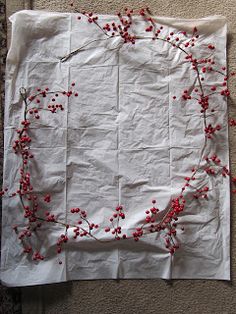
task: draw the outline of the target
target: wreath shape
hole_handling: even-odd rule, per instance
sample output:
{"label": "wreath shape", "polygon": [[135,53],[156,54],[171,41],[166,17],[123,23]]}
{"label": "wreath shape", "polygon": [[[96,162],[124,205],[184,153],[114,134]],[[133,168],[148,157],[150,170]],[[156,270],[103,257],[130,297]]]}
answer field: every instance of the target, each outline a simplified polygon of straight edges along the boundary
{"label": "wreath shape", "polygon": [[[178,225],[178,219],[188,204],[185,193],[196,199],[208,199],[209,185],[194,186],[194,182],[199,172],[203,171],[209,176],[230,176],[230,171],[221,161],[220,157],[216,153],[210,156],[206,155],[207,148],[216,137],[223,127],[219,124],[213,125],[208,122],[208,114],[214,115],[215,110],[210,101],[212,95],[219,94],[224,98],[230,97],[230,92],[227,86],[227,81],[234,73],[227,74],[227,69],[216,64],[213,55],[215,48],[210,42],[207,48],[212,57],[198,59],[189,51],[196,43],[201,36],[196,27],[193,28],[191,36],[184,31],[180,32],[171,32],[167,35],[162,35],[164,27],[160,26],[152,15],[148,7],[137,11],[125,9],[125,14],[117,13],[118,21],[101,25],[97,16],[91,12],[79,11],[75,10],[78,21],[96,25],[104,35],[104,39],[95,39],[88,42],[79,48],[60,58],[60,62],[65,62],[90,44],[100,40],[108,40],[115,37],[122,38],[123,44],[135,45],[136,41],[149,38],[153,41],[159,40],[167,43],[173,48],[181,50],[183,56],[196,76],[197,86],[192,90],[184,89],[181,95],[173,96],[173,100],[178,101],[180,98],[186,102],[192,99],[198,103],[203,125],[204,138],[198,163],[186,175],[178,196],[171,199],[168,208],[165,212],[159,209],[155,199],[151,200],[150,208],[144,211],[143,223],[134,227],[135,231],[130,234],[123,233],[121,221],[126,218],[126,209],[120,204],[115,204],[113,213],[106,226],[101,226],[89,219],[89,212],[79,207],[69,209],[75,217],[75,222],[65,222],[58,219],[52,211],[39,209],[39,201],[40,195],[34,192],[34,188],[31,183],[32,174],[29,165],[34,157],[31,151],[31,127],[35,120],[40,119],[40,111],[45,110],[52,114],[59,114],[65,107],[58,101],[62,98],[79,97],[79,91],[75,90],[76,83],[72,82],[69,90],[63,90],[51,91],[48,87],[36,89],[35,93],[29,94],[28,89],[23,87],[19,90],[23,107],[23,118],[18,129],[12,147],[15,153],[21,160],[19,187],[15,192],[9,193],[9,187],[4,187],[0,194],[5,197],[19,197],[22,206],[21,210],[26,222],[25,226],[14,225],[13,229],[23,248],[23,252],[35,261],[43,260],[48,257],[34,246],[32,239],[43,224],[57,224],[63,227],[64,231],[57,240],[55,244],[59,264],[63,264],[59,257],[66,243],[72,240],[69,236],[68,231],[72,227],[74,240],[84,237],[88,237],[96,241],[103,243],[120,240],[121,241],[132,239],[137,242],[146,235],[152,233],[162,233],[165,240],[165,247],[172,255],[180,246],[177,236],[178,231],[184,232],[184,227]],[[213,74],[222,75],[222,84],[218,86],[212,85],[210,94],[206,94],[204,87],[204,78],[206,74]],[[148,36],[139,36],[132,31],[133,16],[138,13],[146,24],[145,31]],[[108,239],[97,238],[96,231],[101,228],[106,233],[112,236]],[[43,196],[44,203],[50,203],[52,196],[48,193]],[[236,126],[235,120],[229,119],[229,125]],[[236,182],[236,178],[231,177],[233,182]],[[49,101],[45,107],[45,100]]]}

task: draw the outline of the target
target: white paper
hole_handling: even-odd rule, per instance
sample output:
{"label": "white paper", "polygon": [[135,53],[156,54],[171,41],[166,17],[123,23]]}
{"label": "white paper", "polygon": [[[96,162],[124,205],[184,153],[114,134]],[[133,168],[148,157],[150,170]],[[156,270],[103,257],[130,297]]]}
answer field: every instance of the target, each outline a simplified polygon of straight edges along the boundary
{"label": "white paper", "polygon": [[[118,203],[124,206],[126,217],[121,226],[129,235],[145,218],[145,210],[151,207],[151,200],[156,198],[158,208],[165,212],[173,198],[179,195],[185,177],[191,174],[191,169],[198,163],[204,141],[203,122],[200,117],[199,106],[196,101],[185,102],[173,100],[174,95],[180,96],[182,91],[197,85],[196,78],[180,51],[161,41],[153,41],[149,38],[137,41],[135,45],[125,44],[118,38],[93,42],[65,62],[60,62],[60,58],[94,39],[103,39],[104,35],[96,26],[88,23],[84,17],[79,22],[74,14],[64,13],[50,13],[38,11],[22,11],[11,16],[12,28],[12,40],[7,60],[5,120],[5,141],[4,186],[10,187],[10,192],[14,192],[17,188],[19,174],[20,158],[12,152],[11,144],[16,135],[15,130],[19,125],[23,112],[19,91],[22,86],[31,92],[38,87],[48,87],[52,90],[69,90],[71,82],[75,82],[79,96],[71,98],[64,105],[66,111],[53,115],[49,112],[41,113],[41,119],[32,123],[31,132],[32,139],[31,150],[35,157],[31,164],[32,182],[35,191],[41,195],[51,192],[52,200],[48,207],[61,221],[69,222],[75,219],[69,208],[78,207],[86,209],[91,220],[102,226],[95,234],[102,239],[112,237],[103,230]],[[202,169],[202,177],[198,178],[200,186],[209,185],[209,200],[194,201],[190,192],[186,209],[180,216],[178,225],[186,227],[184,231],[177,231],[181,246],[172,257],[165,247],[163,234],[151,234],[142,238],[136,243],[133,239],[106,244],[87,238],[76,240],[71,239],[64,247],[59,257],[63,265],[58,265],[58,256],[55,252],[57,238],[64,232],[64,228],[51,224],[45,226],[38,236],[38,247],[47,256],[43,262],[35,262],[22,253],[22,248],[11,226],[16,223],[24,225],[25,221],[22,215],[21,205],[18,198],[3,198],[3,221],[1,275],[2,283],[9,286],[35,285],[81,279],[154,278],[230,279],[230,198],[228,178],[207,176]],[[207,43],[216,44],[215,60],[223,66],[226,62],[226,21],[222,16],[193,20],[158,17],[158,22],[164,27],[163,34],[173,31],[191,31],[194,26],[198,27],[202,36],[192,50],[199,58],[206,55]],[[217,152],[224,165],[228,166],[227,104],[220,95],[214,98],[216,113],[211,117],[212,121],[224,125],[219,136],[209,149],[209,154]],[[137,18],[135,23],[140,36],[147,36],[144,30],[144,22]],[[98,16],[102,24],[117,18],[112,16]],[[214,83],[210,76],[205,86],[222,81],[217,75]],[[74,236],[70,229],[68,234]]]}

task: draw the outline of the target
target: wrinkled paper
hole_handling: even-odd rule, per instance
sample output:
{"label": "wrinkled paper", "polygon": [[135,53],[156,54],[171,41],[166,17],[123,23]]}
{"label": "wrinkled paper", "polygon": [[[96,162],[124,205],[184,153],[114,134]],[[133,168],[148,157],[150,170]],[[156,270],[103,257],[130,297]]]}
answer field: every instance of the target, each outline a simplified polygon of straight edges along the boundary
{"label": "wrinkled paper", "polygon": [[[121,223],[123,231],[132,234],[135,227],[141,225],[145,218],[145,210],[151,207],[151,200],[156,199],[158,208],[165,213],[172,198],[179,195],[185,177],[191,174],[191,170],[198,162],[204,140],[203,123],[197,101],[172,100],[174,95],[180,96],[184,89],[191,89],[198,86],[194,72],[190,70],[182,52],[161,41],[152,41],[150,37],[138,40],[135,45],[125,44],[118,38],[104,40],[105,36],[95,25],[89,24],[84,16],[79,22],[76,14],[33,11],[21,11],[11,16],[12,28],[12,39],[7,61],[5,118],[5,139],[4,186],[8,186],[11,192],[16,191],[19,178],[20,157],[14,154],[11,145],[23,116],[23,107],[19,92],[22,85],[30,93],[36,89],[48,87],[52,90],[68,90],[74,81],[79,96],[64,101],[65,112],[54,114],[43,112],[40,119],[31,124],[31,134],[32,139],[31,150],[35,157],[31,162],[32,184],[36,193],[44,195],[50,192],[52,199],[51,203],[42,205],[55,214],[60,221],[69,222],[77,219],[70,212],[70,208],[79,207],[87,210],[89,218],[101,226],[95,234],[100,239],[111,238],[104,231],[115,208],[119,203],[125,207],[126,219]],[[34,262],[22,252],[22,247],[12,229],[13,224],[25,225],[19,198],[3,198],[3,209],[1,276],[2,283],[9,286],[33,285],[83,279],[141,278],[186,279],[230,279],[230,195],[228,178],[207,176],[203,170],[202,175],[197,178],[200,187],[206,185],[210,187],[209,200],[193,200],[191,192],[187,198],[186,210],[180,215],[179,223],[185,230],[178,229],[177,237],[182,245],[172,257],[165,247],[163,234],[149,234],[136,243],[133,239],[102,244],[89,238],[71,240],[64,246],[60,257],[62,265],[58,264],[56,249],[57,238],[64,232],[64,228],[51,224],[44,225],[37,235],[37,247],[48,256],[41,262]],[[163,33],[186,31],[191,34],[193,26],[198,27],[201,36],[197,44],[191,49],[198,59],[209,54],[208,43],[215,44],[215,61],[223,67],[226,63],[226,22],[224,17],[216,16],[195,20],[158,17],[157,22],[164,26]],[[208,154],[217,152],[224,165],[228,166],[227,103],[218,95],[212,99],[216,113],[209,118],[211,122],[224,125],[217,140],[213,142]],[[144,23],[139,16],[133,19],[140,36],[147,36]],[[61,62],[59,58],[84,45],[83,49],[65,62]],[[210,76],[203,86],[210,88],[210,84],[220,84],[222,78],[216,75],[213,83]],[[115,16],[98,16],[102,24],[113,21]],[[73,231],[70,227],[68,235],[73,236]]]}

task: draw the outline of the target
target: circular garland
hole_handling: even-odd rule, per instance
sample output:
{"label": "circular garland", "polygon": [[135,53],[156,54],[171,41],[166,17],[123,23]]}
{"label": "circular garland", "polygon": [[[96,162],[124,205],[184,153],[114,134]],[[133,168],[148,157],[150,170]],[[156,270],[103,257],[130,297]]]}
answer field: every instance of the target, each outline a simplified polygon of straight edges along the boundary
{"label": "circular garland", "polygon": [[[50,91],[48,87],[43,89],[39,88],[30,96],[25,88],[20,88],[20,94],[24,109],[24,117],[16,131],[17,135],[12,146],[15,153],[20,156],[22,165],[19,170],[20,176],[18,190],[12,193],[7,192],[9,188],[4,187],[0,193],[3,197],[19,197],[22,207],[22,213],[27,223],[24,228],[14,224],[13,228],[23,248],[23,252],[36,261],[44,260],[47,256],[34,247],[31,242],[32,235],[44,224],[57,224],[63,227],[65,231],[60,236],[55,245],[57,254],[61,253],[64,245],[70,240],[68,231],[71,227],[73,231],[73,239],[89,237],[104,244],[112,241],[133,239],[137,241],[144,236],[151,233],[164,233],[165,248],[172,254],[179,248],[180,244],[176,236],[179,231],[183,232],[184,228],[178,225],[178,218],[184,210],[187,204],[185,194],[187,190],[195,199],[208,199],[209,186],[194,187],[193,183],[200,170],[211,176],[230,176],[229,169],[223,165],[219,157],[215,154],[206,157],[206,147],[216,140],[216,134],[221,131],[222,126],[209,124],[207,113],[214,114],[215,110],[210,103],[211,96],[217,94],[225,98],[231,96],[227,86],[227,81],[234,73],[226,75],[226,67],[218,67],[214,60],[213,56],[205,58],[197,59],[188,49],[194,46],[201,36],[195,26],[190,37],[185,31],[176,33],[172,32],[163,37],[163,26],[158,27],[156,19],[152,16],[149,7],[138,11],[125,9],[125,15],[118,13],[118,20],[104,25],[99,24],[99,18],[91,12],[79,11],[75,10],[78,14],[77,19],[83,21],[82,17],[86,17],[88,24],[94,24],[104,34],[104,38],[92,40],[65,56],[61,57],[60,61],[65,62],[95,41],[107,40],[116,37],[122,38],[123,44],[135,45],[136,41],[149,38],[153,41],[157,40],[165,42],[176,49],[180,50],[189,66],[196,76],[198,87],[191,90],[184,90],[180,98],[187,102],[192,99],[198,103],[203,122],[204,142],[202,146],[199,161],[186,177],[180,190],[179,195],[171,200],[168,208],[165,213],[156,206],[156,200],[151,200],[152,204],[149,209],[144,210],[145,215],[142,224],[135,227],[135,231],[130,234],[123,233],[121,221],[126,218],[125,208],[121,204],[117,204],[106,226],[100,226],[89,219],[89,213],[78,207],[69,209],[71,213],[75,215],[76,222],[62,222],[49,210],[44,211],[38,207],[40,195],[36,194],[32,185],[29,164],[34,157],[30,149],[31,145],[30,128],[34,120],[40,119],[40,111],[45,110],[53,114],[58,114],[65,109],[59,100],[64,97],[79,97],[79,93],[74,90],[75,86],[73,82],[69,91]],[[211,85],[211,94],[206,94],[204,90],[204,76],[207,73],[222,75],[222,86]],[[139,36],[132,31],[133,15],[138,13],[146,24],[145,31],[149,36]],[[96,236],[96,231],[101,227],[105,234],[112,234],[109,239],[101,239]],[[43,196],[43,201],[48,203],[52,200],[49,193]],[[210,42],[207,48],[211,53],[216,49]],[[229,126],[235,126],[236,122],[234,119],[229,119]],[[178,96],[173,96],[173,100],[178,100]],[[232,178],[232,182],[236,183],[236,178]],[[49,102],[44,106],[45,99]],[[204,160],[205,166],[200,165]],[[59,257],[58,262],[63,264]]]}

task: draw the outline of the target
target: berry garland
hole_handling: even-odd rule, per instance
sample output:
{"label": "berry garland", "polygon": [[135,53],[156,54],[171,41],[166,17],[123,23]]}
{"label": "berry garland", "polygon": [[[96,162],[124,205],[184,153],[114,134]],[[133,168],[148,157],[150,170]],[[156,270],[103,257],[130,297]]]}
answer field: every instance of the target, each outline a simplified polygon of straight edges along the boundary
{"label": "berry garland", "polygon": [[[137,241],[144,236],[151,233],[163,233],[166,248],[172,255],[179,248],[180,244],[176,236],[179,230],[184,231],[184,227],[178,226],[178,218],[187,206],[186,191],[195,199],[208,199],[209,186],[194,187],[194,182],[199,172],[203,170],[208,176],[230,176],[230,171],[221,161],[217,153],[206,157],[206,149],[216,138],[216,134],[221,131],[222,125],[213,125],[208,122],[208,113],[214,114],[215,111],[210,102],[212,95],[219,95],[224,98],[230,97],[230,93],[226,83],[234,73],[226,75],[226,67],[220,67],[214,62],[214,56],[198,59],[187,49],[194,46],[201,36],[196,27],[193,28],[191,36],[184,31],[176,33],[172,31],[166,36],[162,35],[164,26],[157,27],[156,19],[152,16],[149,8],[142,9],[137,12],[125,8],[125,14],[117,13],[118,21],[101,25],[97,16],[91,12],[80,11],[74,10],[78,14],[77,19],[82,22],[81,16],[86,17],[88,24],[95,24],[104,35],[104,39],[92,40],[60,59],[61,62],[65,62],[90,44],[99,40],[107,40],[116,37],[122,38],[123,44],[135,45],[136,41],[149,38],[153,41],[157,40],[165,42],[176,49],[180,50],[186,61],[196,76],[198,87],[191,90],[184,90],[180,96],[173,96],[173,101],[178,101],[179,98],[187,102],[192,99],[198,103],[201,116],[203,120],[204,142],[201,149],[201,153],[198,163],[185,178],[178,196],[172,199],[165,214],[157,207],[155,199],[151,201],[151,205],[149,209],[144,210],[143,224],[135,227],[135,231],[131,235],[123,232],[121,221],[126,218],[126,211],[122,204],[117,204],[106,226],[100,226],[89,219],[89,213],[78,207],[69,210],[75,217],[75,222],[61,222],[52,211],[40,209],[38,201],[41,196],[34,192],[34,188],[31,183],[31,175],[29,165],[34,157],[30,148],[31,144],[30,129],[35,120],[40,119],[40,112],[44,110],[48,111],[52,114],[60,114],[64,109],[61,100],[66,97],[79,97],[79,92],[75,91],[75,82],[71,84],[70,91],[50,91],[48,87],[42,89],[38,87],[33,94],[29,95],[27,90],[22,87],[20,91],[21,100],[24,108],[24,117],[19,127],[16,131],[17,135],[12,146],[15,153],[21,160],[19,187],[14,193],[9,194],[8,188],[4,187],[0,193],[4,197],[19,197],[26,223],[24,228],[14,224],[13,228],[23,248],[23,252],[36,261],[44,260],[47,256],[35,248],[31,242],[32,235],[44,224],[57,224],[63,227],[65,231],[60,236],[55,244],[57,254],[61,253],[64,245],[71,239],[67,233],[71,227],[73,231],[73,239],[88,237],[103,243],[120,240],[133,239]],[[222,75],[222,86],[211,85],[211,94],[206,94],[204,88],[204,76],[207,73]],[[138,14],[146,24],[145,31],[149,36],[139,36],[132,31],[133,14]],[[101,227],[105,234],[111,234],[110,238],[101,239],[96,236],[96,231]],[[43,196],[43,200],[46,204],[51,202],[51,195],[49,193]],[[236,121],[230,117],[229,126],[236,126]],[[212,53],[216,48],[209,42],[208,49]],[[232,178],[232,182],[236,184],[236,178]],[[58,259],[59,265],[63,262]]]}

